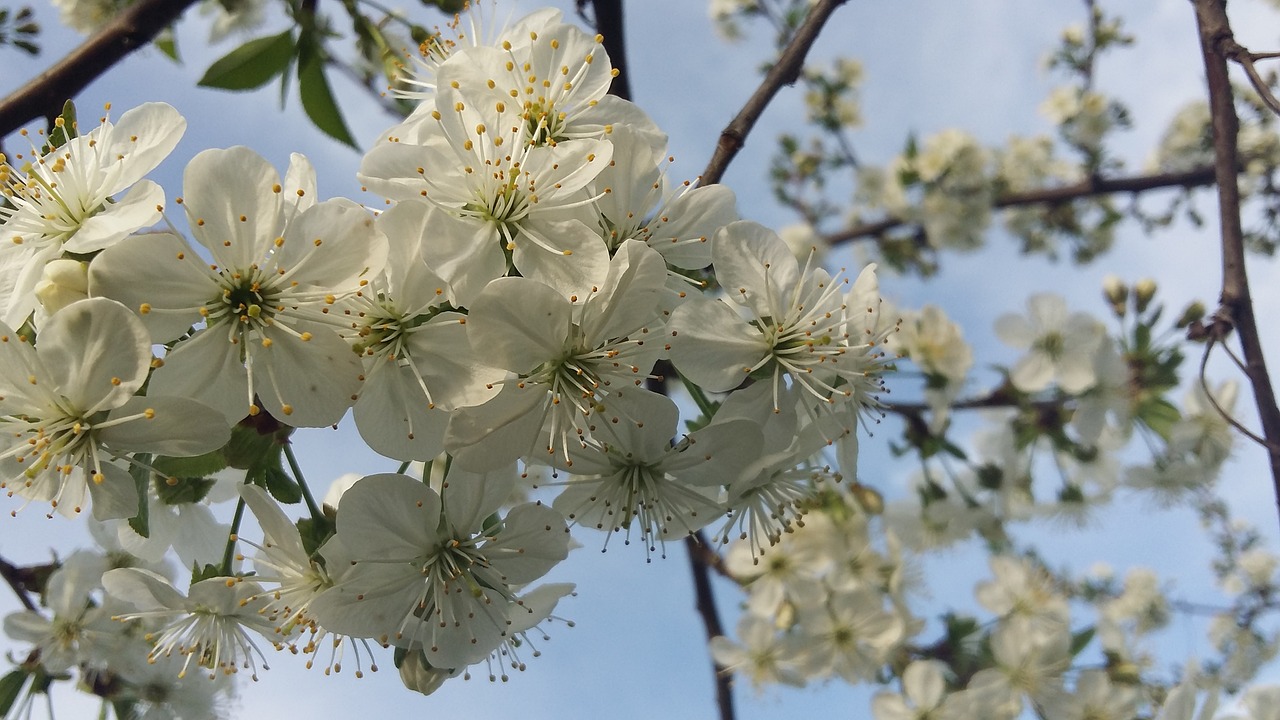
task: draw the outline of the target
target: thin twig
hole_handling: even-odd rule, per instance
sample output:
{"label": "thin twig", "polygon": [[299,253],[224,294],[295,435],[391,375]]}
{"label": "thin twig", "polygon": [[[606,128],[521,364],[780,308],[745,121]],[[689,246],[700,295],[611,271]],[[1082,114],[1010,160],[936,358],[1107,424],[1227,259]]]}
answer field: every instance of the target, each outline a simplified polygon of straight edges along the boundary
{"label": "thin twig", "polygon": [[10,134],[35,119],[56,116],[67,101],[129,54],[149,44],[157,34],[177,20],[197,0],[139,0],[123,11],[68,55],[0,102],[0,137]]}
{"label": "thin twig", "polygon": [[1225,11],[1225,0],[1194,0],[1197,22],[1208,85],[1215,155],[1215,174],[1218,188],[1221,240],[1223,256],[1223,274],[1220,311],[1230,318],[1240,338],[1247,376],[1251,382],[1270,463],[1277,504],[1280,511],[1280,412],[1264,358],[1248,285],[1237,179],[1237,137],[1239,125],[1226,60],[1232,47],[1237,47]]}
{"label": "thin twig", "polygon": [[[1041,204],[1064,204],[1087,197],[1124,193],[1136,193],[1163,188],[1182,187],[1186,188],[1211,185],[1214,181],[1215,171],[1213,166],[1205,165],[1187,171],[1107,178],[1093,176],[1073,184],[1027,191],[1007,193],[998,196],[991,205],[996,209]],[[825,241],[831,245],[867,238],[873,238],[903,226],[915,226],[912,222],[904,218],[892,216],[881,220],[862,224],[824,236]]]}
{"label": "thin twig", "polygon": [[[1219,403],[1209,387],[1206,372],[1208,359],[1214,346],[1219,344],[1214,338],[1210,338],[1205,344],[1205,348],[1199,368],[1199,382],[1206,398],[1218,415],[1239,432],[1262,446],[1266,448],[1266,440],[1246,428],[1227,412]],[[1224,344],[1220,345],[1231,354]]]}
{"label": "thin twig", "polygon": [[[708,542],[704,534],[700,531],[685,538],[694,582],[696,608],[703,621],[706,635],[709,639],[725,635],[716,605],[707,566],[697,559]],[[717,662],[713,661],[716,677],[716,694],[720,720],[734,720],[735,715],[731,689],[731,673]]]}
{"label": "thin twig", "polygon": [[782,86],[794,84],[799,77],[809,50],[832,13],[848,0],[819,0],[810,10],[807,16],[762,82],[737,115],[721,133],[715,152],[699,179],[699,185],[711,185],[719,182],[728,166],[743,146],[756,122]]}

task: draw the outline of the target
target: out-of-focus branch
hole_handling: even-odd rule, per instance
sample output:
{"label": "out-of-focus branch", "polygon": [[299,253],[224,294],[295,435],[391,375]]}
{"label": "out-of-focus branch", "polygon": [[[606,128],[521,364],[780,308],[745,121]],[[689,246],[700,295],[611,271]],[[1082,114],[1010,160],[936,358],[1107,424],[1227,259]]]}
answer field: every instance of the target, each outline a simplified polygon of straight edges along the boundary
{"label": "out-of-focus branch", "polygon": [[[698,532],[685,538],[688,560],[694,586],[696,609],[702,619],[708,641],[725,634],[719,616],[710,577],[711,569],[725,573],[720,557],[711,547],[703,533]],[[604,36],[605,47],[613,65],[619,72],[609,90],[610,94],[630,100],[630,85],[626,81],[625,34],[620,0],[590,0],[593,5],[597,31]],[[712,664],[715,680],[717,710],[720,720],[735,720],[736,713],[731,690],[729,673],[713,659]],[[660,380],[650,381],[650,389],[665,394],[665,384]],[[667,372],[654,368],[661,377]],[[579,0],[579,7],[588,0]]]}
{"label": "out-of-focus branch", "polygon": [[29,122],[42,117],[53,117],[60,113],[65,101],[71,98],[129,54],[151,42],[159,32],[177,20],[197,0],[138,0],[64,58],[0,102],[0,137],[10,134]]}
{"label": "out-of-focus branch", "polygon": [[789,43],[757,89],[739,112],[721,133],[715,152],[700,177],[698,185],[709,185],[718,183],[729,164],[744,145],[747,137],[758,119],[782,86],[794,84],[799,77],[809,50],[832,13],[848,0],[820,0],[815,3]]}
{"label": "out-of-focus branch", "polygon": [[[37,584],[38,576],[35,569],[15,566],[4,559],[0,557],[0,574],[13,591],[15,595],[24,608],[31,611],[39,611],[31,596],[34,593],[38,591]],[[47,572],[49,568],[43,568]]]}
{"label": "out-of-focus branch", "polygon": [[1223,276],[1219,314],[1228,318],[1238,333],[1243,353],[1245,372],[1252,386],[1271,467],[1278,506],[1280,506],[1280,411],[1265,363],[1248,285],[1236,169],[1238,122],[1227,67],[1227,58],[1236,44],[1226,15],[1225,0],[1193,0],[1207,78],[1215,154],[1215,173],[1218,190],[1223,267]]}
{"label": "out-of-focus branch", "polygon": [[[685,538],[685,545],[690,557],[690,562],[694,583],[696,608],[702,619],[708,639],[725,635],[716,605],[709,575],[706,564],[698,559],[704,554],[704,548],[709,547],[707,537],[700,531]],[[716,662],[716,694],[720,720],[734,720],[735,715],[730,682],[730,673]]]}
{"label": "out-of-focus branch", "polygon": [[[622,0],[590,0],[593,9],[594,23],[597,33],[603,36],[603,46],[608,55],[614,68],[619,71],[611,86],[610,93],[625,99],[631,99],[631,92],[627,62]],[[586,0],[579,0],[579,5],[583,4]]]}
{"label": "out-of-focus branch", "polygon": [[[1186,171],[1110,178],[1092,177],[1073,184],[1036,190],[1008,193],[998,196],[993,203],[993,208],[1004,208],[1042,204],[1061,204],[1088,197],[1124,193],[1137,193],[1157,189],[1179,187],[1187,188],[1211,185],[1215,178],[1214,166],[1207,165]],[[862,224],[824,236],[828,244],[836,244],[874,237],[893,229],[912,225],[911,221],[896,217],[890,217],[882,220]]]}

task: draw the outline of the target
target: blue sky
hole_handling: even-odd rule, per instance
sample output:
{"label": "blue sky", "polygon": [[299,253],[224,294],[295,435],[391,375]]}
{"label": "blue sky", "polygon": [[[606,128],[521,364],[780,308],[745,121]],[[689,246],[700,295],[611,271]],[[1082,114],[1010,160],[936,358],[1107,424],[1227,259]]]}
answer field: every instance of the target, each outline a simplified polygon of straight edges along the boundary
{"label": "blue sky", "polygon": [[[258,684],[242,686],[239,717],[383,715],[564,717],[703,718],[714,716],[709,666],[682,550],[674,546],[667,560],[646,564],[641,549],[613,544],[601,555],[602,536],[584,533],[577,538],[585,545],[547,579],[578,582],[578,597],[563,601],[559,614],[576,620],[572,630],[556,624],[540,658],[506,684],[452,682],[431,698],[403,690],[388,655],[380,672],[357,681],[349,674],[326,678],[282,654]],[[962,127],[992,145],[1011,135],[1052,131],[1035,109],[1056,82],[1038,63],[1067,23],[1084,21],[1084,3],[1013,0],[903,0],[897,3],[853,2],[839,10],[814,52],[819,59],[847,53],[864,63],[863,128],[854,138],[865,162],[883,163],[901,148],[908,130],[924,135],[949,127]],[[935,280],[883,277],[884,294],[900,306],[943,305],[963,327],[978,359],[975,393],[994,376],[982,367],[1015,359],[996,339],[990,325],[1000,313],[1022,311],[1027,294],[1050,289],[1067,295],[1072,306],[1106,317],[1099,291],[1103,274],[1157,278],[1172,313],[1193,297],[1213,303],[1219,282],[1213,231],[1180,225],[1151,238],[1126,225],[1116,251],[1091,267],[1078,268],[1019,258],[1011,241],[994,231],[987,251],[946,257],[945,269]],[[193,87],[206,66],[236,43],[205,48],[206,22],[193,13],[178,29],[184,64],[175,65],[152,49],[136,54],[88,89],[78,101],[84,117],[109,100],[117,113],[147,100],[168,101],[188,118],[188,134],[155,176],[171,197],[180,193],[182,167],[195,153],[207,148],[246,144],[283,168],[291,151],[306,153],[319,168],[321,196],[345,195],[364,201],[353,175],[360,156],[312,129],[292,98],[281,113],[276,89],[238,95]],[[701,0],[634,0],[627,5],[634,97],[671,136],[672,175],[695,175],[705,165],[720,130],[758,83],[754,70],[767,58],[768,34],[730,45],[714,37]],[[1138,170],[1174,111],[1202,93],[1202,73],[1190,5],[1186,0],[1130,0],[1105,4],[1139,37],[1138,45],[1103,60],[1097,87],[1128,102],[1137,121],[1115,149]],[[1081,570],[1104,558],[1121,573],[1130,565],[1149,565],[1177,580],[1178,595],[1194,601],[1213,597],[1203,570],[1210,554],[1190,511],[1153,512],[1144,502],[1121,501],[1087,532],[1033,530],[1049,559]],[[802,129],[799,90],[783,90],[724,180],[737,191],[742,215],[777,227],[793,220],[775,206],[763,180],[776,133]],[[800,691],[738,689],[739,717],[864,716],[868,692],[834,683]],[[376,473],[396,466],[363,450],[352,432],[317,430],[299,434],[308,479],[321,488],[342,472]],[[1221,483],[1237,513],[1265,529],[1275,548],[1276,512],[1261,452],[1242,442]],[[0,516],[0,553],[10,560],[39,561],[83,542],[69,522],[27,510],[16,519]],[[985,574],[985,559],[970,547],[923,566],[937,603],[920,605],[920,614],[936,614],[951,597],[970,607],[972,586]],[[45,56],[32,63],[6,50],[0,93],[9,90],[78,40],[42,5]],[[885,445],[895,432],[890,427],[864,442],[860,473],[892,497],[905,491],[909,468],[891,462]],[[1260,2],[1236,1],[1231,7],[1238,37],[1254,50],[1280,46],[1276,14]],[[393,121],[357,92],[344,92],[343,105],[356,138],[366,146]],[[1205,652],[1202,620],[1179,619],[1158,653],[1170,664]],[[1255,261],[1252,273],[1261,318],[1280,301],[1274,263]],[[717,584],[729,627],[736,602],[732,585]],[[1280,364],[1280,332],[1263,327],[1271,362]],[[1243,392],[1237,412],[1250,425],[1253,407]],[[1205,194],[1198,203],[1213,228],[1213,200]],[[69,698],[59,698],[63,718],[76,716]],[[855,253],[842,253],[840,261],[859,268]]]}

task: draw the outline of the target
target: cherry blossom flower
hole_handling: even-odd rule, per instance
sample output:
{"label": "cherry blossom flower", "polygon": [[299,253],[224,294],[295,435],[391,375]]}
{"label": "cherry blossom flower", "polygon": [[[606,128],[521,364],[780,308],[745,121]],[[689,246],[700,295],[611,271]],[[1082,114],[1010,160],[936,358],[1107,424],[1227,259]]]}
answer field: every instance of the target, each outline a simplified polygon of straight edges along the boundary
{"label": "cherry blossom flower", "polygon": [[[422,647],[431,667],[459,668],[484,659],[509,636],[511,603],[515,600],[516,588],[539,578],[568,554],[568,536],[562,517],[548,506],[530,503],[515,507],[494,525],[489,518],[507,498],[515,478],[512,470],[475,476],[454,468],[441,494],[409,476],[390,474],[366,476],[343,494],[338,511],[338,540],[341,546],[340,561],[351,564],[339,582],[319,595],[310,605],[314,619],[327,630],[359,638],[374,638],[408,648]],[[320,551],[330,560],[332,539]]]}
{"label": "cherry blossom flower", "polygon": [[[361,363],[338,334],[328,310],[339,299],[354,295],[382,268],[387,253],[385,241],[373,230],[373,218],[353,202],[337,199],[311,205],[301,201],[315,176],[295,169],[288,197],[276,171],[251,149],[237,148],[204,151],[191,160],[183,177],[187,192],[184,202],[193,235],[215,259],[210,266],[180,237],[167,233],[133,236],[96,258],[90,272],[91,293],[118,299],[138,311],[156,342],[178,340],[150,382],[153,391],[191,396],[219,409],[233,423],[264,408],[273,416],[298,428],[335,424],[350,406],[360,387]],[[203,327],[184,337],[189,327],[203,320]],[[305,161],[296,155],[294,167]]]}
{"label": "cherry blossom flower", "polygon": [[[46,264],[67,252],[82,255],[99,251],[159,219],[164,202],[163,189],[142,177],[155,168],[174,149],[187,124],[174,108],[162,103],[148,103],[128,111],[114,124],[104,118],[98,127],[25,164],[21,173],[0,160],[0,191],[12,205],[0,207],[0,236],[7,240],[0,248],[0,320],[13,327],[19,326],[36,306],[34,291]],[[113,196],[128,190],[123,197],[113,200]]]}
{"label": "cherry blossom flower", "polygon": [[1104,337],[1103,328],[1099,322],[1085,313],[1068,314],[1064,298],[1053,294],[1041,293],[1028,299],[1029,317],[1007,314],[997,320],[996,331],[1001,340],[1016,349],[1028,351],[1012,368],[1010,378],[1016,388],[1025,392],[1039,392],[1055,382],[1067,393],[1078,394],[1095,384],[1094,356]]}
{"label": "cherry blossom flower", "polygon": [[32,348],[26,339],[0,323],[0,425],[7,440],[0,445],[0,483],[11,494],[50,502],[62,512],[80,512],[86,489],[93,498],[93,515],[98,519],[132,516],[138,508],[134,479],[112,460],[131,452],[149,452],[175,456],[195,456],[221,447],[231,435],[226,422],[208,407],[187,398],[155,394],[134,397],[148,377],[151,359],[150,340],[140,321],[122,305],[100,297],[76,302],[51,317],[40,332],[38,347]]}

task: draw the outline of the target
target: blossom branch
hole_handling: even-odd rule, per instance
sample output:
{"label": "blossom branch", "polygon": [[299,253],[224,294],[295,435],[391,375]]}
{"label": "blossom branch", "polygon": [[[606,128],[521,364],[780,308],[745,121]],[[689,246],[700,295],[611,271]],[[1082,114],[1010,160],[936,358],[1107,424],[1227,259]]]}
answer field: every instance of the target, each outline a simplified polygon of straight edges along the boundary
{"label": "blossom branch", "polygon": [[[1137,193],[1158,189],[1179,187],[1188,188],[1211,185],[1215,178],[1214,166],[1206,165],[1185,171],[1109,178],[1094,176],[1073,184],[1027,191],[1006,193],[998,196],[991,205],[997,209],[1042,204],[1064,204],[1080,199],[1097,196],[1124,193]],[[876,237],[896,228],[915,224],[906,219],[892,216],[875,222],[865,223],[828,235],[824,238],[829,245]]]}
{"label": "blossom branch", "polygon": [[809,50],[832,13],[848,0],[819,0],[811,9],[805,19],[762,82],[737,115],[721,133],[715,152],[700,177],[698,184],[702,186],[719,183],[727,167],[744,145],[746,139],[756,122],[782,86],[794,84],[798,80]]}
{"label": "blossom branch", "polygon": [[0,102],[0,137],[10,134],[36,118],[57,116],[65,102],[76,95],[94,80],[105,73],[126,56],[150,43],[157,34],[177,20],[197,0],[140,0],[123,11],[68,55]]}
{"label": "blossom branch", "polygon": [[1195,0],[1194,5],[1207,78],[1215,154],[1215,174],[1218,190],[1223,269],[1220,313],[1230,320],[1239,334],[1247,375],[1252,386],[1269,457],[1278,506],[1280,506],[1280,415],[1270,377],[1266,367],[1248,285],[1236,168],[1238,154],[1237,137],[1239,124],[1227,67],[1227,58],[1235,44],[1225,9],[1225,0]]}

